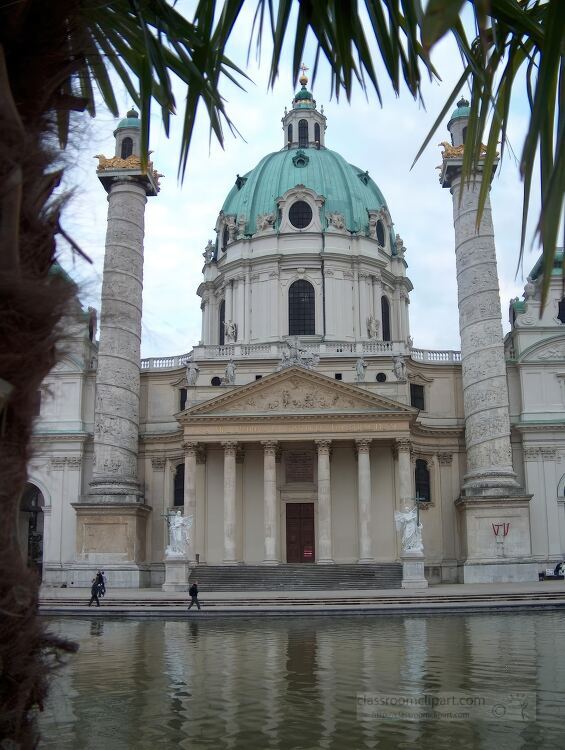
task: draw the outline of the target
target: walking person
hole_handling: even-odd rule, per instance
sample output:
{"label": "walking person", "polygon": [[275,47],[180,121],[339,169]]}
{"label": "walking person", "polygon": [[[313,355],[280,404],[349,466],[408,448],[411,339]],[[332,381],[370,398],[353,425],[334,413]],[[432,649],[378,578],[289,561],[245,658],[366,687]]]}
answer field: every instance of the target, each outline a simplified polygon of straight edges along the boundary
{"label": "walking person", "polygon": [[198,582],[196,579],[189,589],[189,594],[191,598],[190,604],[187,609],[190,610],[194,603],[200,611],[201,607],[198,599]]}
{"label": "walking person", "polygon": [[105,580],[104,571],[98,570],[95,578],[98,588],[98,594],[100,597],[104,597],[106,588],[105,585]]}
{"label": "walking person", "polygon": [[99,591],[99,584],[97,576],[92,580],[91,593],[91,597],[90,601],[88,605],[90,607],[94,601],[98,607],[100,606],[99,597],[98,599]]}

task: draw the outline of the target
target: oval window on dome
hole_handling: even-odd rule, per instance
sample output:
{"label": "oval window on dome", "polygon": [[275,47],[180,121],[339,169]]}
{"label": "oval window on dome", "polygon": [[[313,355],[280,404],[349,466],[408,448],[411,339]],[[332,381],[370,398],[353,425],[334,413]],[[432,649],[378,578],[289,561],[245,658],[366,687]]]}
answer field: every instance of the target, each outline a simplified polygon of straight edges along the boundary
{"label": "oval window on dome", "polygon": [[289,212],[289,220],[294,227],[298,229],[302,229],[306,227],[311,223],[313,216],[311,206],[306,202],[300,200],[291,205]]}
{"label": "oval window on dome", "polygon": [[385,230],[384,223],[380,220],[378,220],[376,226],[376,234],[378,242],[381,247],[385,247]]}

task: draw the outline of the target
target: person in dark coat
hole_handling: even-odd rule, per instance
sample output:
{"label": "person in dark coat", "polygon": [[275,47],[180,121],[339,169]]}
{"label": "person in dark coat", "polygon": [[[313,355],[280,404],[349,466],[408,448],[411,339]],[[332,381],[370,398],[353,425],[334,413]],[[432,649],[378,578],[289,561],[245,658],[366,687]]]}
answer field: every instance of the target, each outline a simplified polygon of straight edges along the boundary
{"label": "person in dark coat", "polygon": [[102,598],[105,594],[105,584],[104,575],[103,571],[99,570],[98,569],[95,580],[98,587],[98,596]]}
{"label": "person in dark coat", "polygon": [[99,591],[99,583],[97,577],[92,580],[91,593],[91,598],[88,606],[91,606],[94,601],[98,607],[100,606],[99,597],[98,599]]}
{"label": "person in dark coat", "polygon": [[190,610],[194,603],[200,611],[201,607],[198,599],[198,581],[194,581],[194,583],[190,586],[189,590],[189,594],[191,598],[190,604],[187,609]]}

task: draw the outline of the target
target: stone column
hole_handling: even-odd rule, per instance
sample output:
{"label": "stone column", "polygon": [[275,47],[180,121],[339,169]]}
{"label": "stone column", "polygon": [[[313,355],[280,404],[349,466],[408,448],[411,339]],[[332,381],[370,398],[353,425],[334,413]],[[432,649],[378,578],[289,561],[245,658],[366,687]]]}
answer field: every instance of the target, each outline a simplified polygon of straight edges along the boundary
{"label": "stone column", "polygon": [[222,444],[224,451],[224,563],[231,564],[236,563],[236,454],[237,442],[226,442]]}
{"label": "stone column", "polygon": [[359,562],[373,562],[371,538],[371,483],[370,460],[370,451],[371,439],[358,439],[356,441],[358,464],[358,528],[359,550]]}
{"label": "stone column", "polygon": [[278,551],[278,539],[279,535],[278,524],[278,515],[276,485],[276,452],[278,443],[275,441],[266,441],[261,444],[264,446],[264,560],[265,564],[276,564],[279,562]]}
{"label": "stone column", "polygon": [[332,539],[331,516],[331,489],[330,466],[330,451],[331,441],[323,439],[316,441],[318,456],[318,499],[317,518],[318,522],[317,555],[317,563],[332,563]]}
{"label": "stone column", "polygon": [[[454,146],[444,148],[440,184],[451,191],[453,208],[461,349],[467,467],[457,504],[462,514],[461,523],[463,550],[466,557],[463,573],[465,582],[479,582],[521,580],[537,580],[537,571],[531,562],[530,537],[529,498],[519,486],[513,469],[510,436],[509,406],[494,235],[489,195],[487,195],[480,224],[477,225],[479,195],[483,179],[491,180],[492,174],[483,174],[483,163],[479,163],[471,181],[464,183],[460,177],[464,154],[464,134],[468,119],[468,102],[461,99],[448,125]],[[510,535],[505,544],[508,551],[508,559],[502,562],[496,559],[496,547],[492,524],[510,523]]]}
{"label": "stone column", "polygon": [[108,197],[108,222],[103,276],[94,424],[94,466],[90,492],[91,498],[100,502],[124,502],[136,504],[143,495],[138,483],[137,465],[139,430],[140,356],[142,301],[144,217],[146,199],[146,187],[135,179],[123,178],[112,182]]}
{"label": "stone column", "polygon": [[225,290],[225,322],[232,321],[234,316],[233,307],[233,282],[231,279],[226,281]]}
{"label": "stone column", "polygon": [[235,321],[237,325],[237,341],[241,343],[244,336],[245,320],[245,276],[242,274],[237,277],[236,282],[235,281],[236,286],[235,290],[236,304]]}
{"label": "stone column", "polygon": [[245,300],[244,305],[244,333],[243,340],[246,344],[250,342],[251,332],[251,295],[250,291],[251,287],[249,266],[246,267],[245,274],[244,296]]}
{"label": "stone column", "polygon": [[190,561],[194,560],[194,543],[196,524],[196,469],[197,451],[198,445],[194,442],[187,442],[183,443],[184,453],[184,516],[192,519],[192,525],[190,531],[188,548],[186,557]]}
{"label": "stone column", "polygon": [[412,476],[412,470],[410,457],[411,443],[409,439],[401,438],[396,441],[396,445],[398,461],[399,491],[398,496],[399,506],[401,508],[406,505],[413,507]]}
{"label": "stone column", "polygon": [[381,307],[382,287],[381,278],[374,275],[373,280],[373,314],[377,321],[379,321],[379,339],[382,339],[382,314]]}

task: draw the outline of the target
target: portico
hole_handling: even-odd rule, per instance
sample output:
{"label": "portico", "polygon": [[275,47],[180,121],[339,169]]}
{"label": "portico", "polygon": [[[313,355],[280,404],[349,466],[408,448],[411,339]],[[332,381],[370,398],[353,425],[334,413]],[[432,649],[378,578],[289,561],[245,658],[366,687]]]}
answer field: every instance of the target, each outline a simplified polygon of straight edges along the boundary
{"label": "portico", "polygon": [[[191,560],[197,551],[201,561],[231,565],[249,561],[273,565],[284,562],[371,562],[391,556],[391,550],[380,549],[374,531],[378,516],[387,516],[393,529],[392,513],[400,501],[403,487],[412,487],[411,463],[402,461],[403,452],[394,450],[400,442],[409,444],[410,429],[417,412],[413,408],[342,383],[301,367],[293,367],[185,410],[177,417],[183,429],[185,464],[185,515],[195,515],[205,511],[206,520],[193,518],[195,528],[202,528],[201,540],[195,539],[191,551]],[[202,490],[205,497],[197,498],[196,457],[199,450],[208,457]]]}

